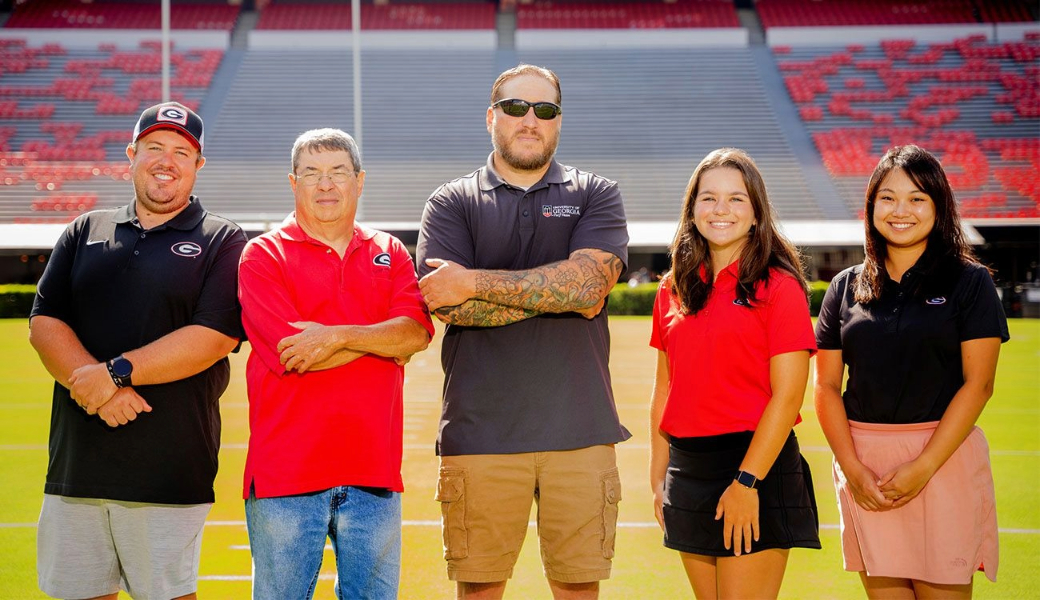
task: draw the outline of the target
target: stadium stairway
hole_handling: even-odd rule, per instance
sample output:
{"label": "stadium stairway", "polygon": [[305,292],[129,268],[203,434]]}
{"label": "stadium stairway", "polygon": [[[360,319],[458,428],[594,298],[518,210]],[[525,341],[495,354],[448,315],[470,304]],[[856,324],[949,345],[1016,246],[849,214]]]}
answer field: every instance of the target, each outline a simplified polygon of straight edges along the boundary
{"label": "stadium stairway", "polygon": [[792,152],[798,157],[807,185],[825,217],[829,219],[849,219],[855,216],[846,206],[828,173],[813,142],[800,118],[795,105],[788,95],[781,78],[772,52],[766,46],[752,46],[750,50],[763,86],[768,92],[766,96],[770,103],[777,118],[777,122],[791,146]]}

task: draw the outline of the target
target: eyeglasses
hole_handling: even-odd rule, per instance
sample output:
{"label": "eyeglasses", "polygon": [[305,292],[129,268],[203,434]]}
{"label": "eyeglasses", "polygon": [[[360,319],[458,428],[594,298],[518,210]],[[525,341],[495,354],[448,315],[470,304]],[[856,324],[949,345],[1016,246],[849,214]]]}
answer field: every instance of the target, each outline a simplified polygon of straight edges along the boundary
{"label": "eyeglasses", "polygon": [[297,182],[305,186],[315,186],[323,179],[327,177],[335,184],[343,184],[349,182],[353,174],[345,171],[334,171],[329,173],[309,172],[301,175],[293,174]]}
{"label": "eyeglasses", "polygon": [[492,104],[492,108],[500,108],[506,115],[514,117],[524,117],[532,107],[535,115],[538,119],[545,120],[552,120],[562,113],[562,109],[559,105],[548,102],[544,102],[530,103],[524,100],[518,99],[504,99]]}

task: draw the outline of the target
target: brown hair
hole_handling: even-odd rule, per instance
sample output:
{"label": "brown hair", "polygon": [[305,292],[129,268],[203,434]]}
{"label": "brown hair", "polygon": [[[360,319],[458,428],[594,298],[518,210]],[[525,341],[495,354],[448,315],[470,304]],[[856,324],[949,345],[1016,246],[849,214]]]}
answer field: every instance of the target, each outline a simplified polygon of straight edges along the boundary
{"label": "brown hair", "polygon": [[[739,259],[737,297],[749,307],[757,301],[754,293],[755,287],[759,282],[768,280],[770,267],[775,267],[794,275],[807,295],[808,291],[798,251],[777,229],[775,212],[768,198],[763,178],[752,158],[742,150],[734,148],[721,148],[708,154],[695,169],[685,191],[679,225],[671,249],[671,263],[672,291],[678,297],[683,314],[694,314],[704,307],[713,287],[714,273],[707,241],[695,226],[694,207],[701,178],[705,172],[717,168],[731,168],[740,172],[752,205],[757,225],[752,227]],[[699,271],[703,267],[708,276],[703,280]]]}
{"label": "brown hair", "polygon": [[491,105],[504,98],[500,98],[500,89],[505,83],[514,78],[526,75],[533,75],[541,77],[547,80],[555,87],[556,93],[556,104],[560,105],[562,102],[562,93],[559,79],[555,73],[549,69],[542,67],[522,63],[501,73],[495,81],[492,87],[490,101]]}
{"label": "brown hair", "polygon": [[865,259],[863,269],[854,283],[854,297],[857,302],[869,303],[879,299],[885,282],[888,277],[885,263],[887,256],[887,241],[875,226],[873,220],[878,191],[885,178],[895,169],[901,169],[918,188],[932,199],[935,207],[935,223],[927,239],[925,252],[917,263],[923,267],[922,284],[912,291],[915,295],[937,293],[935,285],[942,285],[949,268],[956,268],[969,263],[978,263],[970,246],[964,238],[953,191],[939,161],[929,152],[915,145],[894,146],[882,157],[871,176],[866,190],[864,218],[865,238]]}

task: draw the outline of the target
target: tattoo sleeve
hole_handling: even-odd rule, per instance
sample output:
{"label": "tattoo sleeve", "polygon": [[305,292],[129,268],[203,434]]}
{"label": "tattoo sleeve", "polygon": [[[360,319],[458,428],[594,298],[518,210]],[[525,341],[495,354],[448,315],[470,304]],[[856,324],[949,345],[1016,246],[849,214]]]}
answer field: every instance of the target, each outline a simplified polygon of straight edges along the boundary
{"label": "tattoo sleeve", "polygon": [[502,305],[480,300],[469,300],[460,305],[443,307],[434,311],[434,315],[443,322],[456,325],[478,327],[493,327],[511,324],[536,316],[541,313],[535,311]]}
{"label": "tattoo sleeve", "polygon": [[604,298],[616,282],[622,267],[621,260],[609,252],[592,249],[582,249],[573,252],[568,259],[533,269],[517,271],[478,271],[476,278],[476,294],[478,298],[499,305],[503,305],[540,313],[558,313],[583,310],[594,306]]}

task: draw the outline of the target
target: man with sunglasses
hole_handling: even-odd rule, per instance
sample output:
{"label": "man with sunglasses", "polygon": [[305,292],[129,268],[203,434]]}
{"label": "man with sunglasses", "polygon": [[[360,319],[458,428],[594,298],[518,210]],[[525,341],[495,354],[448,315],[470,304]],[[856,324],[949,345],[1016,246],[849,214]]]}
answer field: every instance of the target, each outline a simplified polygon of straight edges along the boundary
{"label": "man with sunglasses", "polygon": [[311,598],[323,557],[326,537],[330,538],[337,565],[337,598],[396,599],[400,571],[403,407],[403,365],[411,355],[426,348],[434,330],[417,285],[413,262],[401,241],[357,223],[355,217],[365,178],[358,147],[351,136],[337,129],[321,129],[304,132],[293,144],[290,179],[296,210],[278,228],[248,242],[239,269],[243,325],[252,345],[246,376],[250,410],[250,437],[244,477],[245,512],[253,561],[253,599]]}
{"label": "man with sunglasses", "polygon": [[447,576],[456,582],[459,598],[501,598],[524,539],[533,501],[538,501],[537,521],[544,571],[555,598],[596,598],[600,580],[610,577],[620,488],[614,446],[632,435],[618,421],[608,373],[609,338],[604,300],[625,266],[628,238],[622,199],[616,183],[554,161],[562,120],[560,84],[552,70],[521,64],[501,74],[493,85],[486,121],[494,148],[485,166],[436,190],[425,205],[417,248],[423,298],[446,327],[442,358],[445,376],[441,427],[436,449],[441,458],[437,497],[441,504]]}

